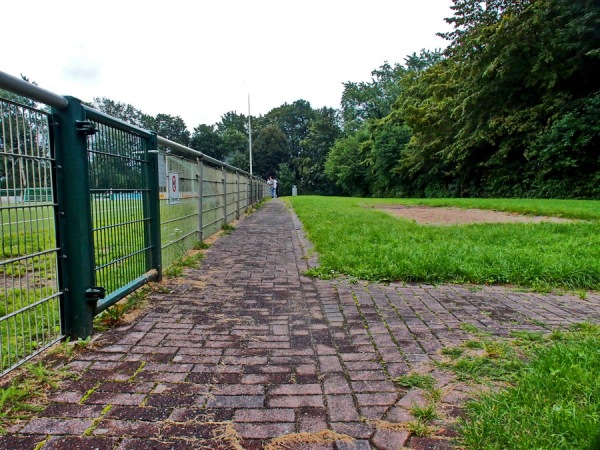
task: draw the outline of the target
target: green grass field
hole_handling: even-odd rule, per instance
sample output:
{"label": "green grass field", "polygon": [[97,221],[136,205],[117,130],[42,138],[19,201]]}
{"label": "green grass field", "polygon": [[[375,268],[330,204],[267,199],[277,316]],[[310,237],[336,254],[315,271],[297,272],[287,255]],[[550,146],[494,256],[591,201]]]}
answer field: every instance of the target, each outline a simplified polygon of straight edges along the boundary
{"label": "green grass field", "polygon": [[[459,199],[403,200],[309,197],[286,198],[301,220],[319,255],[320,266],[310,273],[326,278],[342,274],[370,280],[402,280],[406,281],[510,284],[541,289],[560,288],[597,290],[600,286],[600,201],[586,201]],[[518,332],[509,340],[464,327],[474,337],[459,346],[441,349],[447,361],[437,362],[440,368],[455,374],[458,380],[468,383],[495,384],[497,388],[481,395],[469,404],[466,416],[462,419],[456,443],[462,448],[473,450],[530,449],[564,449],[599,450],[600,443],[600,328],[596,325],[582,324],[567,332],[555,331],[549,334]],[[439,226],[423,225],[376,210],[372,206],[391,203],[488,209],[578,219],[572,223],[443,225]],[[397,381],[413,386],[418,375],[411,374]]]}
{"label": "green grass field", "polygon": [[[556,331],[546,335],[535,333],[516,333],[513,339],[506,341],[484,339],[479,347],[484,355],[468,356],[466,346],[455,350],[466,350],[445,365],[448,369],[456,371],[459,377],[485,376],[486,380],[509,381],[509,385],[495,392],[488,392],[468,404],[466,417],[460,421],[460,443],[467,449],[501,450],[505,449],[526,450],[535,449],[580,450],[597,450],[600,446],[600,343],[600,326],[581,323],[568,332]],[[465,342],[473,349],[477,339]],[[494,354],[490,355],[486,347],[494,345]]]}
{"label": "green grass field", "polygon": [[[319,267],[309,273],[322,277],[329,277],[338,273],[367,280],[442,283],[506,284],[539,289],[563,288],[578,290],[598,290],[600,286],[600,201],[453,199],[368,199],[301,196],[286,199],[298,215],[319,255]],[[537,215],[549,215],[580,220],[571,223],[507,224],[476,224],[449,226],[419,225],[413,221],[394,217],[372,206],[391,203],[411,205],[450,206],[465,208],[491,209]]]}

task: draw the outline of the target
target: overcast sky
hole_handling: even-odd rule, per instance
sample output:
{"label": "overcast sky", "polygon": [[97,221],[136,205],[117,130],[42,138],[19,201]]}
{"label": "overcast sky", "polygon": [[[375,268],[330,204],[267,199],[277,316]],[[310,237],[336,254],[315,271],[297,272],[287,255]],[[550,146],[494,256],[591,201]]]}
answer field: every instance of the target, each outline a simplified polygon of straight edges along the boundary
{"label": "overcast sky", "polygon": [[403,63],[406,56],[422,49],[444,48],[447,43],[435,33],[450,30],[444,19],[451,16],[451,0],[165,0],[161,1],[105,0],[101,2],[32,0],[26,1],[6,0],[1,7],[2,23],[1,70],[15,76],[24,75],[44,88],[61,95],[71,95],[90,102],[95,97],[104,97],[130,104],[148,114],[164,113],[183,118],[190,131],[200,123],[215,124],[226,111],[248,114],[248,93],[253,117],[264,114],[273,108],[300,99],[308,100],[312,107],[339,107],[344,82],[370,81],[370,72],[386,62]]}

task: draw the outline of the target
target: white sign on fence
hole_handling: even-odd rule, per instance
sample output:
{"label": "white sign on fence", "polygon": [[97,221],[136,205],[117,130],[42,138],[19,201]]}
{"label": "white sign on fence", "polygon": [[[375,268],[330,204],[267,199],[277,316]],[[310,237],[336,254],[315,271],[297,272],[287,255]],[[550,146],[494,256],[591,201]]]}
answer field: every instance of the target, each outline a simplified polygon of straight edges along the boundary
{"label": "white sign on fence", "polygon": [[179,175],[173,172],[169,172],[168,175],[167,186],[168,196],[168,200],[169,204],[178,204],[180,196],[179,183]]}

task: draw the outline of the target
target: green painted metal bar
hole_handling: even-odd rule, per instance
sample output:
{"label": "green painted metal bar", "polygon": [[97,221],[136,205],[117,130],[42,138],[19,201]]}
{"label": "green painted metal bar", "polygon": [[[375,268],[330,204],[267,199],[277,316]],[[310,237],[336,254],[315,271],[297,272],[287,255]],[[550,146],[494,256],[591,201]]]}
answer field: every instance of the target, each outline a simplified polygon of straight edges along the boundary
{"label": "green painted metal bar", "polygon": [[[141,137],[148,138],[154,135],[156,138],[156,133],[151,131],[145,130],[113,117],[95,109],[84,106],[86,113],[86,117],[90,120],[98,121],[99,122],[110,127],[126,132],[135,134]],[[156,145],[154,148],[158,148]]]}
{"label": "green painted metal bar", "polygon": [[113,292],[105,298],[98,300],[95,306],[95,313],[96,315],[107,309],[129,294],[151,281],[159,281],[159,272],[156,270],[152,270],[147,273],[139,277],[133,281]]}
{"label": "green painted metal bar", "polygon": [[223,225],[227,224],[227,173],[224,166],[221,168],[222,172],[222,184],[223,194],[222,192],[223,198]]}
{"label": "green painted metal bar", "polygon": [[94,252],[91,213],[89,172],[86,147],[86,132],[92,131],[82,126],[86,120],[85,110],[78,99],[71,97],[66,97],[68,101],[67,109],[52,107],[56,153],[57,185],[59,204],[58,208],[62,242],[61,247],[62,266],[61,271],[63,297],[62,320],[63,334],[76,338],[86,338],[93,333],[94,304],[86,297],[86,291],[94,286]]}
{"label": "green painted metal bar", "polygon": [[202,158],[197,158],[198,168],[199,189],[198,198],[199,203],[198,208],[198,241],[203,243],[204,237],[204,230],[203,232],[204,224],[203,216],[204,210],[204,164]]}
{"label": "green painted metal bar", "polygon": [[144,200],[144,216],[150,218],[150,222],[145,227],[147,233],[146,240],[146,244],[151,246],[150,257],[146,264],[146,270],[149,271],[153,269],[157,270],[158,274],[157,278],[160,282],[162,278],[161,228],[160,211],[159,175],[158,170],[158,146],[156,133],[153,133],[148,140],[148,149],[146,153],[149,163],[146,168],[146,176],[148,183],[149,191]]}

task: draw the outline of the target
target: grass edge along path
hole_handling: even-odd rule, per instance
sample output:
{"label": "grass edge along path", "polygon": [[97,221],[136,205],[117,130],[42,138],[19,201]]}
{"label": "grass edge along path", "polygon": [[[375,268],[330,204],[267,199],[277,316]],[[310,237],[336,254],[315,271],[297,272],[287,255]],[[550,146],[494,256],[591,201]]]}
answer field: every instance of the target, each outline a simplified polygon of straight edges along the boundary
{"label": "grass edge along path", "polygon": [[[552,210],[564,217],[581,218],[587,221],[569,223],[507,224],[479,224],[444,226],[420,225],[365,206],[393,202],[403,204],[404,200],[301,196],[285,198],[301,220],[319,256],[319,267],[310,270],[308,274],[325,278],[341,274],[372,281],[393,281],[437,283],[459,283],[515,285],[545,291],[555,288],[586,291],[600,289],[600,212],[585,214],[576,211],[593,211],[586,201],[569,202],[537,200],[512,201],[513,209],[527,211],[526,205],[538,205],[531,213],[539,214],[542,209]],[[490,209],[494,201],[485,198],[481,203]],[[477,204],[476,199],[470,199],[469,208]],[[512,204],[507,200],[497,200],[506,206]],[[445,203],[450,206],[454,200],[446,199]],[[600,202],[590,201],[592,207]],[[456,199],[457,204],[465,203],[460,199]]]}
{"label": "grass edge along path", "polygon": [[[483,350],[483,354],[476,357],[455,353],[450,361],[442,364],[445,369],[470,378],[473,374],[472,369],[483,365],[474,360],[487,360],[484,381],[495,381],[505,387],[497,391],[488,391],[467,404],[467,415],[460,422],[460,444],[469,449],[504,449],[527,450],[537,448],[564,450],[571,449],[600,450],[600,334],[600,326],[586,323],[576,325],[569,331],[556,331],[544,336],[539,333],[515,333],[512,340],[496,345],[496,351]],[[507,374],[501,369],[506,363],[514,365],[515,352],[525,356],[525,362],[508,375],[511,381],[507,381]],[[466,347],[474,348],[468,343],[479,342],[474,340],[465,342]],[[486,338],[480,341],[485,348]]]}

